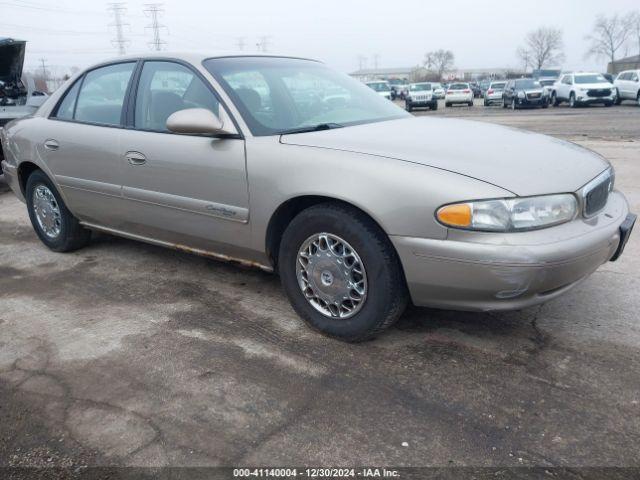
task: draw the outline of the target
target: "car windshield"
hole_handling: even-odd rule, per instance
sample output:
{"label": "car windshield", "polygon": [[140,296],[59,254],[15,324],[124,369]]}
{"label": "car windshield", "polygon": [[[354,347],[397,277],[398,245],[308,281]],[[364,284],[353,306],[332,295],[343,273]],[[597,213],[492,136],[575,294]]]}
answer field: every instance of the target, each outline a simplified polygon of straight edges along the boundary
{"label": "car windshield", "polygon": [[501,82],[503,83],[492,83],[490,87],[490,88],[495,89],[501,90],[505,88],[506,82]]}
{"label": "car windshield", "polygon": [[600,74],[591,74],[587,75],[575,75],[575,84],[601,83],[607,83],[608,81]]}
{"label": "car windshield", "polygon": [[465,83],[454,83],[449,86],[449,90],[461,90],[468,89],[469,87],[469,85]]}
{"label": "car windshield", "polygon": [[515,87],[518,89],[530,89],[541,88],[541,86],[539,82],[535,80],[531,79],[523,79],[521,80],[516,80],[515,83]]}
{"label": "car windshield", "polygon": [[431,84],[433,89],[435,90],[436,89],[441,89],[442,87],[443,86],[439,83],[433,83]]}
{"label": "car windshield", "polygon": [[386,92],[390,91],[390,88],[388,83],[384,82],[371,82],[366,84],[369,86],[369,87],[377,92]]}
{"label": "car windshield", "polygon": [[235,104],[253,135],[260,136],[293,133],[297,131],[332,128],[409,117],[408,113],[350,76],[335,71],[318,62],[300,59],[272,57],[226,57],[205,60],[204,66],[216,79]]}
{"label": "car windshield", "polygon": [[431,84],[429,83],[422,83],[418,84],[412,84],[410,87],[410,91],[430,91],[431,89]]}

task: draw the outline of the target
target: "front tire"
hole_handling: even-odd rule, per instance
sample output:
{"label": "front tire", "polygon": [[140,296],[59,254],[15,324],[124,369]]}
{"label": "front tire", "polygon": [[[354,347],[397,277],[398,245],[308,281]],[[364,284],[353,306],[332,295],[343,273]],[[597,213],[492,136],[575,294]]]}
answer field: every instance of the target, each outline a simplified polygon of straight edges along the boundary
{"label": "front tire", "polygon": [[284,232],[279,252],[278,268],[284,289],[295,311],[310,326],[326,335],[350,342],[358,342],[371,338],[390,326],[400,317],[408,302],[408,295],[403,273],[398,257],[389,239],[379,226],[363,213],[353,207],[334,203],[324,203],[307,208],[295,217]]}
{"label": "front tire", "polygon": [[511,108],[514,112],[515,111],[517,107],[515,98],[512,98],[511,104]]}
{"label": "front tire", "polygon": [[40,170],[36,170],[27,178],[26,191],[26,200],[29,216],[33,227],[40,240],[50,249],[57,252],[69,252],[84,247],[90,240],[91,232],[80,225],[79,221],[71,214],[57,190],[49,178]]}
{"label": "front tire", "polygon": [[405,102],[405,110],[408,112],[412,112],[413,108],[411,102]]}
{"label": "front tire", "polygon": [[577,107],[577,103],[576,98],[574,93],[573,92],[570,94],[569,103],[570,108],[575,108]]}

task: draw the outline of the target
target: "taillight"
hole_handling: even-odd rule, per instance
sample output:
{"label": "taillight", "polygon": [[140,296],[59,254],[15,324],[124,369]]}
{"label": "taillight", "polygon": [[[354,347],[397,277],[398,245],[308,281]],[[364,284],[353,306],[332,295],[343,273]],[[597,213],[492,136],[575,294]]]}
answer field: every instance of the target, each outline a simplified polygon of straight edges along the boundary
{"label": "taillight", "polygon": [[469,89],[465,89],[464,91],[463,89],[463,93],[470,93],[470,90]]}
{"label": "taillight", "polygon": [[493,94],[494,92],[494,90],[490,89],[486,92],[489,94]]}
{"label": "taillight", "polygon": [[448,89],[447,94],[452,94],[455,92],[453,90],[449,90]]}

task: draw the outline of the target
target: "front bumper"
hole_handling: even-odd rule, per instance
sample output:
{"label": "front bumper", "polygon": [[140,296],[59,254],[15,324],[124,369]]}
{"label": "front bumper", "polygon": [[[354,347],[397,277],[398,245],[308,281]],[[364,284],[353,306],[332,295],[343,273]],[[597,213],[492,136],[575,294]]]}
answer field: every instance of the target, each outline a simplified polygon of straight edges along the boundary
{"label": "front bumper", "polygon": [[598,104],[613,103],[616,97],[613,95],[602,97],[593,97],[585,95],[576,95],[576,101],[581,104]]}
{"label": "front bumper", "polygon": [[516,97],[516,101],[518,106],[529,106],[533,107],[538,106],[542,106],[548,103],[548,97],[543,96],[538,98],[524,98]]}
{"label": "front bumper", "polygon": [[417,305],[460,310],[482,311],[519,309],[547,301],[560,295],[585,278],[615,255],[621,242],[620,228],[629,214],[627,202],[621,193],[613,191],[605,208],[597,216],[587,219],[581,218],[556,227],[528,232],[501,234],[450,230],[447,240],[438,240],[398,236],[390,237],[402,262],[413,303]]}

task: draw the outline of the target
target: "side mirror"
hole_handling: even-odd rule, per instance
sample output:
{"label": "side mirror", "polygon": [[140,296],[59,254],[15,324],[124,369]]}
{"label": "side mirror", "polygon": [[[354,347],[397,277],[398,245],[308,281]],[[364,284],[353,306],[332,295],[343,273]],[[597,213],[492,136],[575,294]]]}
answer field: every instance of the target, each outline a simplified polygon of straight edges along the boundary
{"label": "side mirror", "polygon": [[177,111],[170,115],[166,122],[166,126],[168,130],[175,133],[188,134],[208,134],[212,135],[219,134],[233,134],[237,133],[233,127],[230,129],[226,128],[222,120],[209,110],[202,108],[191,108]]}

